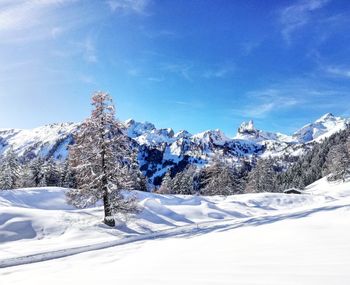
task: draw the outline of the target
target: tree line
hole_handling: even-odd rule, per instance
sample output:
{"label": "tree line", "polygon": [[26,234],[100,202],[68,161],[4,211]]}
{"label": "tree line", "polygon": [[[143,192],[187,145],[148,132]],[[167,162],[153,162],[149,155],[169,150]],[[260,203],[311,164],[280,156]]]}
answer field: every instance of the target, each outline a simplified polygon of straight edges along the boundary
{"label": "tree line", "polygon": [[68,161],[57,161],[52,158],[46,160],[39,156],[29,161],[20,161],[12,148],[10,148],[4,156],[0,157],[1,164],[0,165],[0,190],[9,189],[33,187],[38,187],[55,186],[68,188],[72,188],[76,187],[76,183],[74,175],[69,165]]}

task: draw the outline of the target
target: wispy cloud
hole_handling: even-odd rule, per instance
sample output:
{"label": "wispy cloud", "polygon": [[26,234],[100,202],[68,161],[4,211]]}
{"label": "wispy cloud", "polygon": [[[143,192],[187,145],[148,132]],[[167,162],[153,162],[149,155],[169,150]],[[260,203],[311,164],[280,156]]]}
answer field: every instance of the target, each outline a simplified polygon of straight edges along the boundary
{"label": "wispy cloud", "polygon": [[325,67],[325,71],[329,74],[333,76],[335,76],[345,78],[350,78],[350,68],[341,67],[337,66],[330,66],[326,68]]}
{"label": "wispy cloud", "polygon": [[87,63],[96,63],[98,62],[97,51],[95,42],[92,38],[88,36],[82,42],[78,42],[77,44],[78,50],[82,55],[84,59]]}
{"label": "wispy cloud", "polygon": [[160,27],[157,29],[146,27],[142,25],[138,27],[140,28],[139,29],[146,38],[151,39],[166,38],[170,39],[176,38],[180,38],[181,36],[180,34],[175,32],[174,30],[166,29]]}
{"label": "wispy cloud", "polygon": [[310,23],[312,18],[312,14],[316,11],[326,6],[331,0],[302,0],[281,10],[279,14],[279,19],[282,26],[282,30],[281,32],[283,37],[285,41],[289,44],[291,43],[293,34],[303,27]]}
{"label": "wispy cloud", "polygon": [[192,81],[191,71],[193,68],[193,64],[189,63],[172,63],[168,64],[164,64],[161,68],[164,72],[165,71],[176,74],[181,77],[187,80],[188,81]]}
{"label": "wispy cloud", "polygon": [[169,103],[176,106],[176,105],[182,108],[184,108],[199,109],[203,107],[203,103],[198,101],[190,100],[175,100],[174,101],[170,101],[166,102]]}
{"label": "wispy cloud", "polygon": [[336,89],[333,85],[327,85],[327,83],[321,83],[310,78],[305,79],[298,79],[286,81],[266,88],[254,90],[246,93],[244,96],[247,100],[245,104],[243,102],[241,107],[233,109],[234,113],[246,118],[256,119],[265,118],[282,111],[286,112],[303,109],[308,110],[316,110],[324,112],[330,112],[335,109],[342,109],[350,107],[350,103],[348,101],[348,93],[346,88],[337,87]]}
{"label": "wispy cloud", "polygon": [[165,80],[164,77],[148,77],[147,80],[153,82],[163,82]]}
{"label": "wispy cloud", "polygon": [[64,29],[62,27],[56,26],[51,29],[51,34],[52,38],[56,39],[57,38],[63,33]]}
{"label": "wispy cloud", "polygon": [[108,0],[106,2],[112,12],[119,12],[134,13],[147,15],[147,9],[150,3],[150,0]]}
{"label": "wispy cloud", "polygon": [[235,64],[223,64],[222,66],[216,65],[195,63],[193,62],[181,62],[175,63],[167,63],[161,64],[160,69],[163,72],[171,73],[176,75],[188,81],[193,81],[197,79],[221,79],[227,77],[235,71]]}
{"label": "wispy cloud", "polygon": [[270,114],[271,112],[295,106],[304,102],[299,98],[297,98],[291,94],[289,94],[289,91],[282,90],[275,88],[269,88],[271,89],[259,90],[250,92],[249,91],[247,95],[251,102],[255,102],[249,104],[239,111],[245,116],[252,118],[263,118]]}
{"label": "wispy cloud", "polygon": [[55,18],[56,10],[66,7],[71,4],[80,1],[78,0],[42,0],[38,1],[24,0],[19,0],[15,1],[2,1],[0,4],[0,34],[2,42],[7,42],[34,39],[39,39],[45,37],[55,37],[64,30],[58,25],[53,25],[52,18]]}
{"label": "wispy cloud", "polygon": [[78,76],[79,80],[84,83],[87,84],[91,85],[95,85],[96,83],[96,81],[93,76],[88,75],[84,74],[82,74]]}
{"label": "wispy cloud", "polygon": [[235,67],[232,65],[230,66],[224,66],[212,69],[208,69],[203,73],[203,77],[207,79],[220,78],[224,78],[226,77],[234,71]]}
{"label": "wispy cloud", "polygon": [[241,46],[242,53],[244,56],[248,56],[249,55],[255,50],[262,44],[262,40],[260,41],[247,41],[242,43]]}
{"label": "wispy cloud", "polygon": [[81,57],[85,62],[93,64],[98,62],[98,54],[96,46],[96,40],[89,36],[86,36],[83,40],[79,41],[69,42],[65,48],[52,50],[50,55],[64,59],[67,58],[77,57]]}

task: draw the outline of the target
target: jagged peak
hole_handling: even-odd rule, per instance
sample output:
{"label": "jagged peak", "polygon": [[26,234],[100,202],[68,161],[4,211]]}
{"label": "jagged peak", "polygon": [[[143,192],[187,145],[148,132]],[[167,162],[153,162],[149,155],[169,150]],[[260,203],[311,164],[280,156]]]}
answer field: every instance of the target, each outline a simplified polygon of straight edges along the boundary
{"label": "jagged peak", "polygon": [[125,119],[124,124],[129,127],[130,126],[135,124],[135,120],[131,118],[130,118],[126,120]]}
{"label": "jagged peak", "polygon": [[192,138],[196,140],[199,140],[206,143],[211,142],[212,142],[218,145],[222,145],[226,143],[228,141],[230,141],[230,137],[229,139],[220,129],[216,129],[214,130],[209,130],[193,135]]}
{"label": "jagged peak", "polygon": [[340,118],[336,117],[331,113],[327,113],[325,114],[315,121],[316,122],[321,122],[333,120],[339,119]]}
{"label": "jagged peak", "polygon": [[246,121],[242,122],[239,128],[238,129],[238,133],[242,134],[249,133],[253,133],[257,131],[255,128],[253,120],[249,120],[248,122]]}
{"label": "jagged peak", "polygon": [[313,123],[308,124],[303,127],[292,135],[296,140],[297,138],[298,142],[304,143],[316,140],[319,141],[345,128],[349,120],[341,117],[336,117],[331,113],[327,113],[322,116]]}
{"label": "jagged peak", "polygon": [[192,136],[192,134],[185,130],[181,130],[175,134],[174,137],[179,138],[188,138]]}

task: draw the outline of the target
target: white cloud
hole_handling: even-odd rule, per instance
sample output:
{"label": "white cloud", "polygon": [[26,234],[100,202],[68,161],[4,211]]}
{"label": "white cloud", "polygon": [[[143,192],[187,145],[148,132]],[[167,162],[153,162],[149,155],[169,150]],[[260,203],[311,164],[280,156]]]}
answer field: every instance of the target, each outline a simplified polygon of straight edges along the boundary
{"label": "white cloud", "polygon": [[326,68],[326,72],[332,75],[340,77],[350,78],[350,68],[339,67],[335,66],[331,66]]}
{"label": "white cloud", "polygon": [[228,67],[222,67],[215,69],[211,69],[207,70],[203,73],[203,77],[207,79],[218,78],[224,78],[228,76],[228,75],[234,71],[234,67],[232,66]]}
{"label": "white cloud", "polygon": [[327,83],[314,78],[295,78],[269,86],[265,88],[250,91],[244,94],[245,102],[246,103],[240,102],[240,107],[232,109],[234,113],[246,118],[252,119],[263,118],[267,117],[274,113],[295,111],[306,110],[315,110],[323,112],[332,112],[332,110],[347,109],[349,108],[349,94],[346,87],[330,85]]}
{"label": "white cloud", "polygon": [[280,22],[282,26],[282,35],[286,42],[290,44],[292,39],[292,35],[298,30],[310,23],[313,12],[322,8],[328,4],[331,0],[304,0],[300,1],[281,10],[279,15],[280,17]]}
{"label": "white cloud", "polygon": [[146,10],[151,1],[147,0],[108,0],[106,2],[112,12],[120,12],[118,11],[126,12],[130,12],[140,14],[146,14]]}
{"label": "white cloud", "polygon": [[55,38],[62,34],[74,21],[83,15],[73,15],[72,5],[81,0],[15,0],[13,1],[0,1],[0,42],[5,43],[14,43],[32,41],[50,38]]}
{"label": "white cloud", "polygon": [[52,9],[56,8],[65,4],[71,3],[76,1],[70,0],[45,0],[35,1],[23,0],[21,1],[8,1],[6,6],[2,3],[0,14],[0,31],[6,31],[21,30],[28,29],[35,26],[43,25],[45,18],[45,14]]}
{"label": "white cloud", "polygon": [[56,39],[58,37],[63,33],[63,28],[61,27],[53,27],[51,30],[51,34],[52,38]]}
{"label": "white cloud", "polygon": [[132,68],[131,68],[127,70],[128,75],[135,77],[140,76],[141,72],[142,71],[138,68],[134,68],[136,67]]}
{"label": "white cloud", "polygon": [[246,56],[250,55],[253,51],[257,49],[262,44],[262,40],[258,40],[260,41],[250,41],[244,42],[241,44],[242,54]]}
{"label": "white cloud", "polygon": [[278,110],[292,107],[302,103],[303,101],[289,93],[289,91],[285,91],[278,89],[271,88],[271,89],[260,90],[247,93],[249,100],[253,102],[246,106],[242,109],[240,111],[244,116],[252,118],[261,118],[265,117],[272,112]]}
{"label": "white cloud", "polygon": [[176,63],[172,64],[165,64],[161,69],[168,72],[174,73],[183,78],[189,81],[192,81],[192,76],[191,78],[190,72],[193,67],[193,65],[188,63]]}
{"label": "white cloud", "polygon": [[165,79],[162,77],[148,77],[147,80],[153,82],[163,82]]}
{"label": "white cloud", "polygon": [[95,79],[92,76],[88,75],[82,74],[78,77],[81,82],[88,84],[96,84],[96,83]]}
{"label": "white cloud", "polygon": [[91,63],[97,63],[98,61],[98,59],[95,44],[91,38],[89,37],[88,37],[82,42],[77,45],[81,48],[81,52],[86,62]]}
{"label": "white cloud", "polygon": [[83,40],[79,41],[69,42],[67,44],[64,48],[59,49],[55,49],[51,51],[50,52],[51,55],[62,59],[65,59],[77,57],[83,58],[84,61],[88,63],[97,63],[98,61],[97,51],[96,46],[96,42],[92,37],[88,36],[83,39]]}

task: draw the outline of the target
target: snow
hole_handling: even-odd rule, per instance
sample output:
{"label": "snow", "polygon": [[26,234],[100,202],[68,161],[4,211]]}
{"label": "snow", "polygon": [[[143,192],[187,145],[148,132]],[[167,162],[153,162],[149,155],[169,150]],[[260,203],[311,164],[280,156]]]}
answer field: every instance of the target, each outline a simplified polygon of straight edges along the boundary
{"label": "snow", "polygon": [[192,141],[196,142],[200,141],[201,144],[206,144],[213,143],[217,145],[223,145],[229,141],[231,141],[221,130],[217,129],[215,130],[208,130],[197,134],[192,136],[191,139]]}
{"label": "snow", "polygon": [[319,142],[335,133],[345,129],[350,120],[345,118],[337,117],[330,113],[327,113],[314,122],[315,123],[308,124],[295,133],[293,134],[293,138],[297,140],[300,143],[305,143],[313,141]]}
{"label": "snow", "polygon": [[[171,128],[158,129],[154,124],[147,122],[137,122],[131,118],[124,122],[128,136],[135,141],[134,147],[139,147],[138,159],[144,173],[148,175],[149,186],[154,187],[154,183],[158,183],[160,177],[170,168],[182,163],[185,165],[188,161],[201,167],[210,164],[213,158],[224,152],[225,160],[237,166],[242,158],[250,160],[255,156],[264,158],[273,157],[280,161],[283,167],[287,168],[290,162],[286,161],[283,157],[296,157],[300,156],[313,147],[312,141],[319,142],[325,138],[345,128],[350,119],[336,117],[331,114],[326,114],[311,124],[304,127],[292,136],[259,130],[254,127],[253,121],[246,122],[241,125],[235,138],[229,138],[221,130],[210,130],[193,135],[184,130],[175,134]],[[79,124],[68,123],[66,124],[53,124],[29,130],[16,130],[12,129],[0,130],[0,155],[7,152],[9,148],[13,147],[15,153],[22,159],[29,160],[39,156],[46,158],[52,157],[58,160],[66,159],[69,145],[73,140],[72,134],[78,129]]]}
{"label": "snow", "polygon": [[[12,129],[8,130],[0,130],[0,141],[2,140],[7,143],[4,145],[12,146],[14,150],[19,156],[23,156],[28,152],[45,157],[57,146],[57,142],[62,141],[64,142],[52,154],[55,158],[62,159],[66,157],[67,153],[67,148],[69,141],[69,135],[77,130],[79,123],[63,123],[61,124],[52,124],[28,130],[23,129],[19,130]],[[10,148],[5,146],[2,150],[0,143],[0,153],[5,153]]]}
{"label": "snow", "polygon": [[[267,193],[236,195],[227,197],[175,196],[136,192],[142,212],[118,224],[114,230],[101,224],[102,207],[94,207],[78,211],[65,203],[63,188],[45,188],[23,189],[0,192],[0,268],[0,284],[92,284],[105,281],[122,284],[306,284],[348,284],[350,259],[350,183],[330,183],[324,178],[307,187],[304,194],[291,194]],[[46,261],[28,264],[40,260]]]}

